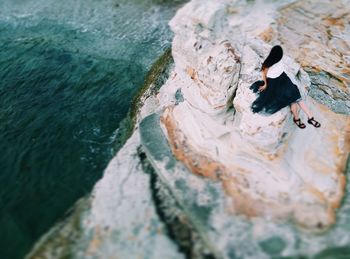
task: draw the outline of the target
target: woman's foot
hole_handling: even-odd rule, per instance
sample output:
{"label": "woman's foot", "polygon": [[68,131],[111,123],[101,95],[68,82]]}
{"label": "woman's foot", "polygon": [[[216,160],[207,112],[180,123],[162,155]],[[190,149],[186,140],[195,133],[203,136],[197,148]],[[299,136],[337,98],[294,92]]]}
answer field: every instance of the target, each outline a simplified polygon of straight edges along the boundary
{"label": "woman's foot", "polygon": [[310,117],[312,118],[308,118],[308,123],[313,125],[313,126],[317,128],[321,126],[321,124],[317,121],[313,118],[315,117]]}
{"label": "woman's foot", "polygon": [[300,118],[297,119],[293,118],[294,123],[300,128],[303,129],[307,126],[302,122],[301,122]]}

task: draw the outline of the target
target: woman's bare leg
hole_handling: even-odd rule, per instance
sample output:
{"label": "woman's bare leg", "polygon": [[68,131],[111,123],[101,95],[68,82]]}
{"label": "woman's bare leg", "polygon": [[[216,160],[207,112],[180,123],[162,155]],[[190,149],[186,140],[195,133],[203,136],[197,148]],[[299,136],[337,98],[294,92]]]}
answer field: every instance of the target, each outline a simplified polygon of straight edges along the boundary
{"label": "woman's bare leg", "polygon": [[300,101],[297,103],[303,111],[307,114],[308,118],[311,118],[312,116],[312,115],[309,109],[304,102],[305,101]]}
{"label": "woman's bare leg", "polygon": [[303,111],[307,114],[308,118],[308,123],[311,124],[317,128],[321,126],[321,124],[313,118],[313,117],[309,109],[303,101],[299,101],[298,104]]}
{"label": "woman's bare leg", "polygon": [[291,111],[293,115],[294,119],[297,119],[295,120],[299,119],[298,111],[298,107],[297,103],[292,103],[290,106]]}
{"label": "woman's bare leg", "polygon": [[290,106],[291,111],[293,115],[293,119],[294,123],[296,123],[298,127],[303,129],[304,128],[307,126],[302,122],[301,121],[299,117],[298,110],[298,104],[296,103],[292,103]]}

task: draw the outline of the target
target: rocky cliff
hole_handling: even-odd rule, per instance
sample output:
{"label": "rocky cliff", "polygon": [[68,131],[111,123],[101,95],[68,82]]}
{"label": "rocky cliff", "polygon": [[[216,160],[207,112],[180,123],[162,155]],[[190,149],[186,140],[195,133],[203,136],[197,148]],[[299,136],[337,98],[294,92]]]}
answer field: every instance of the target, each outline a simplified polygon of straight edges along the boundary
{"label": "rocky cliff", "polygon": [[[350,150],[350,23],[350,9],[347,1],[278,1],[208,1],[192,0],[177,12],[169,24],[175,35],[172,44],[173,67],[165,84],[154,95],[145,93],[133,135],[109,165],[102,180],[98,183],[89,199],[77,205],[75,212],[64,222],[58,225],[37,244],[28,258],[45,258],[70,256],[76,258],[175,258],[184,257],[203,258],[209,255],[218,258],[269,258],[273,256],[298,256],[303,255],[320,258],[349,251],[345,249],[350,243],[350,201],[346,194],[347,162]],[[256,97],[248,87],[261,77],[259,67],[274,44],[280,44],[284,49],[287,74],[299,88],[306,103],[323,126],[317,129],[308,124],[306,129],[301,130],[294,125],[288,107],[270,116],[251,113],[250,105]],[[300,112],[302,120],[306,121],[306,116]]]}

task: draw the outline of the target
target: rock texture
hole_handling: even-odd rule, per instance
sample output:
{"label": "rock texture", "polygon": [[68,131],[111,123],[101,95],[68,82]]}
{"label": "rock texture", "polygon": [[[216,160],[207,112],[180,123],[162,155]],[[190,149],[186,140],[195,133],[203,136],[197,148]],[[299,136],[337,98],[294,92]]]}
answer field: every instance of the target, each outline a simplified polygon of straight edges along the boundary
{"label": "rock texture", "polygon": [[[175,156],[186,165],[193,173],[220,180],[228,196],[232,198],[232,211],[250,216],[259,216],[283,218],[292,218],[300,225],[313,228],[322,228],[335,223],[335,210],[339,205],[344,195],[345,181],[344,173],[350,146],[350,117],[336,114],[323,105],[319,104],[307,95],[307,91],[310,87],[310,77],[294,59],[293,52],[286,46],[285,62],[288,76],[298,85],[307,104],[316,118],[320,120],[323,126],[317,130],[309,126],[304,130],[300,130],[293,125],[288,107],[269,117],[251,113],[250,106],[256,97],[248,87],[261,76],[259,70],[263,57],[267,56],[271,46],[260,39],[267,32],[286,40],[302,26],[297,23],[289,30],[288,20],[295,22],[294,15],[287,12],[296,12],[297,7],[310,8],[310,2],[300,2],[278,9],[269,8],[279,23],[277,27],[266,21],[260,28],[242,30],[248,21],[233,25],[240,17],[232,8],[231,1],[211,1],[205,5],[200,1],[193,1],[180,10],[170,24],[175,34],[173,42],[173,53],[177,77],[161,90],[167,92],[169,88],[181,89],[185,100],[175,106],[169,106],[163,114],[163,122]],[[331,70],[334,74],[338,73],[341,85],[333,86],[349,91],[346,77],[340,77],[339,72],[349,68],[345,66]],[[322,48],[314,48],[315,53],[328,47],[326,43],[318,41]],[[313,33],[315,23],[310,24],[311,28],[301,27],[306,31]],[[303,34],[298,34],[299,41],[308,40]],[[228,111],[232,100],[235,113]],[[305,62],[311,62],[312,56],[310,52]]]}
{"label": "rock texture", "polygon": [[[350,93],[349,89],[350,85],[350,43],[350,20],[349,1],[322,2],[312,1],[303,2],[299,1],[280,9],[280,16],[273,28],[274,36],[268,42],[279,41],[288,49],[293,57],[302,65],[304,70],[307,71],[311,79],[311,95],[322,103],[329,103],[331,109],[337,112],[350,114]],[[305,15],[297,15],[301,13]]]}
{"label": "rock texture", "polygon": [[[349,169],[350,134],[349,85],[349,5],[346,1],[273,1],[192,0],[179,10],[170,23],[174,36],[172,47],[174,66],[167,81],[155,95],[148,95],[138,115],[134,134],[109,165],[102,180],[98,183],[84,207],[80,205],[65,222],[58,225],[37,244],[28,258],[55,258],[60,257],[81,258],[208,258],[264,258],[297,257],[336,258],[337,254],[349,253],[347,248],[350,244],[350,198],[345,189],[350,187],[346,179]],[[301,130],[294,125],[288,107],[268,117],[250,112],[250,105],[257,96],[248,88],[255,81],[261,78],[259,67],[275,43],[284,46],[286,73],[299,88],[305,102],[322,125],[318,130],[307,123],[307,129]],[[306,122],[306,114],[300,113],[302,120]]]}
{"label": "rock texture", "polygon": [[141,162],[136,150],[139,145],[139,133],[137,129],[132,136],[114,159],[110,162],[102,180],[96,185],[91,198],[78,204],[74,214],[64,223],[57,226],[39,241],[27,258],[179,258],[183,257],[166,233],[166,228],[160,220],[153,202],[150,187],[150,176],[146,173],[141,173]]}

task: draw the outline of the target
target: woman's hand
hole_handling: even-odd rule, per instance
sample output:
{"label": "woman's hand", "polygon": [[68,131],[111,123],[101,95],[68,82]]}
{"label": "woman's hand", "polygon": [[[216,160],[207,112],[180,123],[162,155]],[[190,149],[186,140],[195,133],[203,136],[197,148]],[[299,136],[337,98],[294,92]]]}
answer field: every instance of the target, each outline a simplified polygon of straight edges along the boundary
{"label": "woman's hand", "polygon": [[261,92],[265,90],[267,86],[266,84],[263,85],[259,87],[259,92]]}
{"label": "woman's hand", "polygon": [[267,75],[268,69],[266,66],[264,69],[263,67],[262,74],[262,75],[264,83],[263,85],[259,87],[259,92],[261,92],[265,90],[267,86]]}

